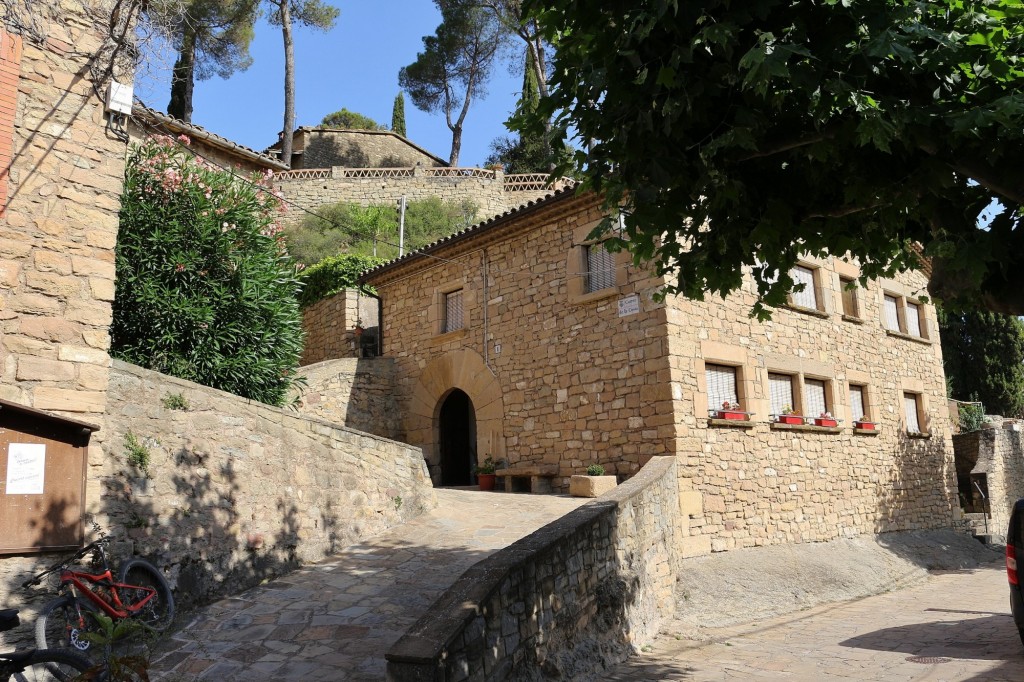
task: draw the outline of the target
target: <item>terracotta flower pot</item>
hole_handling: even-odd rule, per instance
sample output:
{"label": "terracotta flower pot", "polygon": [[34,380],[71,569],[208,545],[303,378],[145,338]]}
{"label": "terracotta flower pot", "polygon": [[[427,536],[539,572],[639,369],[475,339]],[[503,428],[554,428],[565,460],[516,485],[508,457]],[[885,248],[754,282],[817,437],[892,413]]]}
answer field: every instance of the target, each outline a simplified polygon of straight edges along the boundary
{"label": "terracotta flower pot", "polygon": [[481,473],[476,476],[478,476],[479,489],[482,491],[491,491],[495,489],[496,474],[492,473],[489,474]]}

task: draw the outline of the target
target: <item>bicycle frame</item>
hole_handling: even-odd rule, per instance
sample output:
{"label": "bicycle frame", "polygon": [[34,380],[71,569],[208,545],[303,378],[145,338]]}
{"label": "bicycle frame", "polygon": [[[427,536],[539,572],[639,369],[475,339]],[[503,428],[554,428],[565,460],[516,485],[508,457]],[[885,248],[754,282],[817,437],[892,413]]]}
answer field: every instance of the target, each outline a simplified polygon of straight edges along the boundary
{"label": "bicycle frame", "polygon": [[[60,575],[61,590],[66,587],[71,589],[73,595],[76,588],[80,594],[86,597],[112,619],[124,619],[134,615],[156,596],[157,592],[154,588],[115,582],[112,572],[108,567],[102,574],[96,574],[74,571],[67,569],[61,570]],[[142,590],[146,593],[144,598],[131,604],[125,604],[120,598],[120,589]],[[109,602],[97,593],[88,583],[108,589],[110,596]]]}

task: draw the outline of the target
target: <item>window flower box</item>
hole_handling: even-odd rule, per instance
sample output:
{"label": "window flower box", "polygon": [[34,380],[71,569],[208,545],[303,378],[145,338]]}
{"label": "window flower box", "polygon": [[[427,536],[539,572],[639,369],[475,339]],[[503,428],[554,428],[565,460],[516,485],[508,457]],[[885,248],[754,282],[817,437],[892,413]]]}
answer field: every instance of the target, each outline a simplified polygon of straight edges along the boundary
{"label": "window flower box", "polygon": [[792,414],[781,414],[776,416],[776,423],[792,425],[803,425],[805,419],[803,416]]}
{"label": "window flower box", "polygon": [[748,420],[752,413],[741,411],[739,403],[732,403],[726,401],[716,410],[710,410],[710,416],[715,419],[736,420]]}
{"label": "window flower box", "polygon": [[856,429],[865,430],[877,430],[877,423],[873,422],[861,420],[857,420],[854,425]]}
{"label": "window flower box", "polygon": [[719,410],[716,414],[718,419],[735,420],[746,420],[748,417],[748,413],[740,411],[728,410]]}
{"label": "window flower box", "polygon": [[814,423],[816,426],[827,427],[836,427],[838,423],[836,419],[832,418],[825,418],[819,417],[814,419]]}

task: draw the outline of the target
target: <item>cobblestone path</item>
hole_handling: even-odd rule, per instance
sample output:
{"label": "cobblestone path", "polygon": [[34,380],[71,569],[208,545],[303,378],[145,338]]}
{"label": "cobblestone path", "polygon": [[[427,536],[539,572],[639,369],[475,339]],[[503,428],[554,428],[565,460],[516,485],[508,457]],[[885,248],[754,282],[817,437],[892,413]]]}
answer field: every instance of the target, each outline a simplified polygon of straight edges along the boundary
{"label": "cobblestone path", "polygon": [[165,680],[384,680],[386,650],[469,566],[581,505],[587,499],[438,489],[438,508],[411,522],[344,550],[329,560],[303,568],[284,577],[204,608],[190,623],[164,643],[154,659],[155,678]]}
{"label": "cobblestone path", "polygon": [[996,567],[936,574],[911,588],[859,600],[824,606],[748,625],[675,634],[671,623],[648,652],[621,665],[603,679],[621,682],[684,680],[689,682],[786,680],[797,681],[884,681],[888,682],[933,681],[1018,682],[1024,679],[1024,650],[1009,612],[1009,595],[1004,569]]}

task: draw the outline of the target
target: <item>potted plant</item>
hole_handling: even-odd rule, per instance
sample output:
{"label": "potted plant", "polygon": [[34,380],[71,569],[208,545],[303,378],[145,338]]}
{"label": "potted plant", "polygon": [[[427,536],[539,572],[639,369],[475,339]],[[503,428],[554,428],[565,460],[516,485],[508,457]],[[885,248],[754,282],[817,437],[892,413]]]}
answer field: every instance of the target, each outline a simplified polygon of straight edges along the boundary
{"label": "potted plant", "polygon": [[855,420],[854,425],[855,429],[866,430],[876,430],[877,426],[875,422],[868,421],[866,415],[862,415],[859,419]]}
{"label": "potted plant", "polygon": [[570,495],[578,497],[598,497],[615,488],[617,484],[617,477],[613,475],[605,475],[605,469],[602,465],[594,463],[588,466],[586,470],[586,475],[571,475],[570,480],[570,486],[569,491]]}
{"label": "potted plant", "polygon": [[747,413],[740,411],[740,407],[739,403],[731,403],[728,401],[723,401],[721,408],[716,411],[717,418],[729,420],[743,420],[747,419]]}
{"label": "potted plant", "polygon": [[361,337],[364,331],[364,328],[362,324],[361,319],[357,319],[354,328],[354,333],[357,339]]}
{"label": "potted plant", "polygon": [[789,405],[785,405],[782,410],[782,413],[776,416],[776,421],[781,424],[798,425],[804,425],[804,417],[800,415]]}
{"label": "potted plant", "polygon": [[496,466],[492,458],[488,455],[482,463],[478,463],[475,467],[475,472],[478,479],[479,489],[482,491],[489,491],[494,490],[496,478],[495,470]]}
{"label": "potted plant", "polygon": [[837,420],[833,417],[829,411],[825,411],[815,418],[815,425],[825,427],[833,427],[837,426]]}

